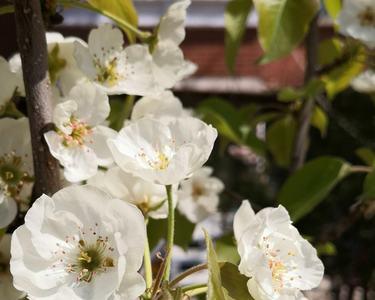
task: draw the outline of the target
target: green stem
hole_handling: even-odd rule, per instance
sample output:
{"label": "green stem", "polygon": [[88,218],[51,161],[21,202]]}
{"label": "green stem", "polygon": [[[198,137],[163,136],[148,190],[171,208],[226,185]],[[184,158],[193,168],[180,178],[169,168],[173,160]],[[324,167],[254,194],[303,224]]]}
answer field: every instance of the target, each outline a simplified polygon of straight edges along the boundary
{"label": "green stem", "polygon": [[208,268],[208,266],[205,262],[205,264],[200,264],[189,269],[180,274],[170,282],[169,286],[172,287],[173,287],[179,283],[181,281],[192,274],[204,270]]}
{"label": "green stem", "polygon": [[172,185],[166,185],[166,189],[168,204],[168,223],[167,244],[167,252],[168,254],[166,258],[166,267],[165,271],[164,276],[163,275],[164,280],[168,281],[170,276],[171,263],[172,255],[172,250],[174,243],[174,235],[175,219],[175,215],[172,194]]}
{"label": "green stem", "polygon": [[152,33],[148,32],[142,31],[132,25],[126,21],[118,17],[107,11],[97,9],[89,4],[71,0],[59,0],[59,3],[65,5],[65,6],[69,6],[87,9],[98,13],[106,16],[111,19],[117,23],[123,28],[133,33],[142,40],[144,40],[150,37]]}
{"label": "green stem", "polygon": [[182,288],[182,292],[186,295],[190,297],[191,297],[206,293],[208,289],[207,285],[205,284],[197,284],[188,286]]}
{"label": "green stem", "polygon": [[[146,296],[150,296],[150,292],[152,287],[153,279],[152,268],[152,264],[150,250],[148,236],[146,239],[144,255],[144,268],[145,272],[146,288]],[[146,219],[146,226],[147,228],[148,220],[148,219]]]}
{"label": "green stem", "polygon": [[366,166],[351,166],[350,171],[353,173],[371,173],[374,169],[372,167]]}

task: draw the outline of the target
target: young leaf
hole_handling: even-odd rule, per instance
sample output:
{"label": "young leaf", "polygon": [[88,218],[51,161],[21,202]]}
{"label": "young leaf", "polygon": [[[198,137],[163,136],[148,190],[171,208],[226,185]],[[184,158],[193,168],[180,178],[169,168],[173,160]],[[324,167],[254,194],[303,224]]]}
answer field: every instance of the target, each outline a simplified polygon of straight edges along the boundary
{"label": "young leaf", "polygon": [[327,129],[328,125],[328,120],[329,122],[327,115],[319,106],[315,106],[313,112],[311,119],[311,125],[318,129],[320,132],[322,137],[324,137],[326,134]]}
{"label": "young leaf", "polygon": [[358,148],[355,152],[358,157],[365,163],[369,166],[371,166],[375,167],[375,152],[371,149],[363,147],[362,148]]}
{"label": "young leaf", "polygon": [[247,285],[248,278],[240,273],[237,266],[231,263],[225,262],[220,268],[220,272],[222,283],[223,288],[227,293],[228,300],[253,300],[249,292]]}
{"label": "young leaf", "polygon": [[235,68],[236,57],[244,34],[246,30],[246,25],[249,13],[250,13],[252,5],[252,0],[232,0],[228,2],[224,16],[225,20],[225,51],[226,63],[229,70],[233,72]]}
{"label": "young leaf", "polygon": [[234,239],[233,234],[229,234],[231,235],[226,235],[216,240],[216,247],[215,247],[218,259],[221,261],[225,261],[230,262],[234,264],[235,264],[239,263],[240,257],[238,253],[237,246],[235,243]]}
{"label": "young leaf", "polygon": [[[88,3],[95,9],[101,12],[105,15],[115,20],[123,21],[127,23],[136,28],[137,28],[138,24],[138,16],[135,8],[133,4],[132,0],[87,0]],[[118,24],[126,33],[130,42],[135,42],[135,37],[134,33],[130,31],[119,22],[117,22]]]}
{"label": "young leaf", "polygon": [[211,239],[205,230],[205,235],[207,250],[207,259],[209,276],[208,285],[207,296],[207,300],[229,300],[226,295],[222,287],[222,283],[219,264],[217,260],[217,256]]}
{"label": "young leaf", "polygon": [[318,62],[320,66],[322,66],[334,63],[337,60],[343,55],[344,47],[344,45],[342,41],[337,38],[331,38],[333,39],[328,39],[324,40],[319,44],[318,53]]}
{"label": "young leaf", "polygon": [[325,8],[332,19],[335,20],[338,16],[341,10],[341,0],[323,0]]}
{"label": "young leaf", "polygon": [[320,1],[316,0],[254,0],[254,5],[259,17],[258,32],[258,36],[262,47],[265,52],[264,56],[261,58],[260,63],[267,63],[287,55],[303,40],[309,28],[310,23],[319,10],[320,5]]}
{"label": "young leaf", "polygon": [[287,115],[281,119],[271,124],[267,132],[267,137],[266,141],[268,148],[273,156],[277,164],[282,167],[288,167],[290,163],[291,157],[291,152],[293,148],[293,145],[296,132],[296,121],[291,115]]}
{"label": "young leaf", "polygon": [[287,179],[278,196],[278,202],[287,208],[290,214],[292,220],[297,221],[308,213],[320,203],[332,190],[340,180],[350,173],[350,165],[346,162],[338,158],[326,156],[327,157],[320,157],[309,162]]}

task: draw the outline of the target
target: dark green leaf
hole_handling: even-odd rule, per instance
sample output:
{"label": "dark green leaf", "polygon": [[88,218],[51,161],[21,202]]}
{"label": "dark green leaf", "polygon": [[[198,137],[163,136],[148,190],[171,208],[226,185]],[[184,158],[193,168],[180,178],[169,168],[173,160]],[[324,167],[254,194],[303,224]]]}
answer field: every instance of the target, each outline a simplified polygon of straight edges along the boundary
{"label": "dark green leaf", "polygon": [[278,196],[278,202],[287,208],[291,216],[292,220],[296,221],[303,217],[316,207],[332,190],[340,180],[350,173],[350,165],[341,159],[327,156],[328,157],[320,157],[309,162],[299,170],[289,177],[283,186]]}
{"label": "dark green leaf", "polygon": [[220,271],[222,282],[222,288],[226,291],[228,300],[253,300],[248,290],[247,284],[248,278],[240,273],[237,266],[231,263],[226,262],[220,267]]}
{"label": "dark green leaf", "polygon": [[364,147],[356,150],[356,155],[365,163],[369,166],[374,166],[375,168],[375,152],[372,150],[368,148],[364,148]]}
{"label": "dark green leaf", "polygon": [[247,20],[252,6],[251,0],[232,0],[228,2],[224,16],[225,20],[225,52],[226,62],[227,66],[232,73],[235,68],[236,57],[242,41],[244,33],[245,33]]}
{"label": "dark green leaf", "polygon": [[342,57],[344,49],[343,48],[343,42],[337,38],[333,38],[331,39],[327,39],[323,41],[319,44],[318,57],[318,61],[321,66],[327,65],[333,63],[341,57]]}
{"label": "dark green leaf", "polygon": [[367,175],[364,182],[363,191],[363,195],[365,199],[375,199],[375,170]]}

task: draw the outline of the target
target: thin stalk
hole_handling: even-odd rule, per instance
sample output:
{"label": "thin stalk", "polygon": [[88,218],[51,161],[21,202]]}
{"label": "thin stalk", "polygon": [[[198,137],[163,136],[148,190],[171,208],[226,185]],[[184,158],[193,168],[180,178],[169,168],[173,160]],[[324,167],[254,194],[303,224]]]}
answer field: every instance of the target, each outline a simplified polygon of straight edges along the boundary
{"label": "thin stalk", "polygon": [[184,293],[198,289],[205,288],[207,288],[207,284],[201,283],[203,284],[194,284],[185,286],[181,288],[182,292]]}
{"label": "thin stalk", "polygon": [[180,274],[171,281],[169,285],[170,287],[174,287],[176,285],[181,281],[187,277],[197,272],[204,270],[208,268],[208,266],[205,262],[205,264],[200,264],[189,269]]}
{"label": "thin stalk", "polygon": [[166,267],[164,275],[164,277],[163,275],[164,280],[168,281],[170,276],[171,263],[172,255],[172,250],[174,243],[175,215],[173,202],[172,191],[172,185],[166,185],[166,189],[168,204],[168,223],[167,242],[167,246]]}
{"label": "thin stalk", "polygon": [[351,166],[350,171],[353,173],[371,173],[374,169],[374,168],[366,166]]}
{"label": "thin stalk", "polygon": [[[150,250],[148,237],[146,237],[146,240],[144,254],[144,268],[145,272],[146,288],[146,296],[150,297],[149,296],[151,295],[151,291],[153,280],[152,268],[152,264]],[[148,223],[148,222],[147,218],[146,221],[146,227]]]}
{"label": "thin stalk", "polygon": [[198,295],[207,293],[208,287],[205,285],[200,286],[202,287],[198,287],[190,290],[184,291],[184,294],[190,297],[196,296]]}
{"label": "thin stalk", "polygon": [[143,40],[148,38],[152,35],[151,34],[150,32],[142,31],[132,25],[126,21],[118,17],[107,11],[103,10],[103,11],[99,10],[88,4],[77,1],[67,0],[60,0],[59,3],[68,6],[76,7],[90,10],[95,12],[106,16],[111,19],[117,23],[122,27],[127,30],[133,33],[139,38]]}

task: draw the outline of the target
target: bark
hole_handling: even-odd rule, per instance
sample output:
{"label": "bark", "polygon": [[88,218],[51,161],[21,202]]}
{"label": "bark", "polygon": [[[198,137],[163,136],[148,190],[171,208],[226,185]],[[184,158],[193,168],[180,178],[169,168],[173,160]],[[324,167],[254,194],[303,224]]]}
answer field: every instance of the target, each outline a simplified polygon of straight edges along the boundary
{"label": "bark", "polygon": [[39,0],[14,0],[17,40],[22,62],[23,75],[26,93],[27,108],[31,132],[33,156],[35,180],[33,195],[34,200],[42,194],[50,195],[56,192],[60,188],[59,171],[59,164],[51,155],[42,135],[53,127],[52,120],[52,115],[50,83],[48,73],[48,56],[44,24]]}
{"label": "bark", "polygon": [[[299,114],[298,119],[298,125],[296,134],[294,144],[292,155],[292,160],[290,170],[292,173],[298,169],[303,165],[305,161],[308,148],[308,137],[310,126],[310,122],[313,111],[315,104],[315,99],[311,97],[305,100],[304,104]],[[306,84],[313,78],[315,77],[316,73],[318,49],[318,16],[316,16],[311,23],[309,31],[306,38],[305,49],[306,47],[306,60],[305,83]]]}

